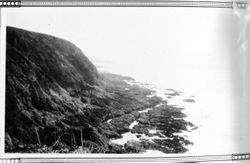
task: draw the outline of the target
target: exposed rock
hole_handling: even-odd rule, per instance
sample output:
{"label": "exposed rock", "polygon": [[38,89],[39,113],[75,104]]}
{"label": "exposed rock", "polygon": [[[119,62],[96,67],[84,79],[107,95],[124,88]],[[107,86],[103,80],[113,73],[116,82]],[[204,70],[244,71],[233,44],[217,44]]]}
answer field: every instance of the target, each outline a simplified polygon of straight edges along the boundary
{"label": "exposed rock", "polygon": [[147,126],[141,125],[136,125],[136,127],[135,125],[131,131],[132,133],[145,134],[147,135],[149,133],[148,128]]}
{"label": "exposed rock", "polygon": [[127,153],[137,153],[145,151],[144,150],[143,146],[140,142],[132,140],[130,141],[128,141],[124,146],[125,149]]}
{"label": "exposed rock", "polygon": [[149,99],[150,107],[153,107],[162,102],[164,100],[162,98],[157,96],[154,96]]}
{"label": "exposed rock", "polygon": [[125,114],[125,115],[112,119],[111,123],[114,127],[115,125],[115,127],[118,132],[118,133],[122,133],[126,132],[130,130],[129,127],[129,126],[135,119],[135,117],[131,114]]}
{"label": "exposed rock", "polygon": [[124,115],[126,113],[122,110],[119,110],[113,109],[112,114],[112,116],[117,117]]}
{"label": "exposed rock", "polygon": [[138,121],[139,123],[144,124],[148,124],[150,122],[149,119],[148,113],[141,113],[139,118]]}
{"label": "exposed rock", "polygon": [[117,153],[115,154],[125,153],[126,152],[123,146],[121,145],[116,144],[112,143],[110,143],[109,146],[109,153]]}
{"label": "exposed rock", "polygon": [[173,90],[175,89],[167,89],[165,90],[169,92],[165,93],[165,95],[170,96],[180,96],[182,92],[183,93],[184,92]]}
{"label": "exposed rock", "polygon": [[[186,151],[182,144],[190,144],[188,140],[173,136],[173,134],[182,130],[186,130],[188,125],[194,127],[191,123],[181,119],[186,115],[182,113],[182,109],[167,105],[167,101],[163,101],[160,97],[154,96],[150,96],[154,91],[137,84],[132,78],[108,73],[98,73],[95,67],[81,51],[81,50],[68,41],[51,36],[19,29],[11,27],[7,27],[6,78],[6,103],[5,152],[36,153],[139,153],[147,149],[155,149],[160,150],[166,153]],[[156,140],[152,141],[142,140],[140,135],[137,135],[143,142],[129,141],[123,146],[110,143],[110,138],[121,138],[122,133],[130,131],[129,127],[133,121],[140,123],[133,127],[131,132],[151,136],[157,135],[163,137],[168,136],[175,139],[173,141],[165,140]],[[149,134],[150,127],[160,131],[162,133]],[[181,92],[170,90],[170,97],[175,96],[180,94]],[[146,109],[148,112],[143,113],[138,112]],[[146,108],[153,109],[148,111]],[[108,124],[106,120],[110,120]]]}
{"label": "exposed rock", "polygon": [[155,139],[154,141],[155,143],[161,145],[159,146],[164,147],[166,148],[161,148],[162,151],[166,153],[183,153],[187,151],[188,150],[184,147],[179,139],[176,138],[172,140],[168,139],[160,140]]}
{"label": "exposed rock", "polygon": [[134,111],[130,113],[136,118],[136,119],[140,117],[140,113],[138,111]]}
{"label": "exposed rock", "polygon": [[194,103],[196,101],[193,99],[184,99],[183,101],[185,102]]}

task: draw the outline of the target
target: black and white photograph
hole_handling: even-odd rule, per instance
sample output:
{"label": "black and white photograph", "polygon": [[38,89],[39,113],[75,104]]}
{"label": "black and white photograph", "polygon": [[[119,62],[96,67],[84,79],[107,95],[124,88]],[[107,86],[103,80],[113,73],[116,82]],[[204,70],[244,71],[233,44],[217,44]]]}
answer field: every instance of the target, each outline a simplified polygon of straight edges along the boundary
{"label": "black and white photograph", "polygon": [[[238,46],[243,39],[238,34],[241,29],[234,21],[235,16],[230,9],[186,8],[57,8],[30,8],[4,9],[6,37],[5,42],[0,44],[5,46],[5,86],[4,125],[4,153],[33,154],[55,154],[59,153],[70,154],[137,154],[148,155],[189,154],[194,155],[236,153],[250,151],[249,139],[250,131],[247,126],[249,115],[249,101],[249,92],[245,93],[249,88],[248,70],[243,67],[249,67],[249,62],[244,61],[250,57],[238,55],[239,50]],[[245,50],[249,48],[249,42],[245,42]]]}

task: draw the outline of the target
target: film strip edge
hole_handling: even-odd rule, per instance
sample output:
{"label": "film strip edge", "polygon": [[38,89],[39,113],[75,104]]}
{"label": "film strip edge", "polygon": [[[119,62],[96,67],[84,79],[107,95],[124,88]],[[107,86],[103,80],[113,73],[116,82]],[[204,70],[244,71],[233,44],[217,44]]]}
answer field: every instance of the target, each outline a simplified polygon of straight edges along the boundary
{"label": "film strip edge", "polygon": [[0,7],[21,7],[21,0],[15,0],[13,1],[0,1]]}
{"label": "film strip edge", "polygon": [[[231,161],[237,161],[250,160],[250,153],[241,153],[239,154],[232,154],[231,157]],[[21,0],[16,0],[14,1],[0,1],[0,7],[21,7]],[[0,163],[18,163],[22,162],[22,160],[21,158],[17,158],[5,159],[0,158]],[[236,3],[238,8],[245,9],[249,7],[249,1],[239,0],[238,2],[237,0],[235,1]],[[191,156],[190,160],[188,158],[188,162],[189,161],[191,160],[194,161],[194,160],[201,161],[203,160],[207,162],[212,162],[217,160],[208,160],[210,159],[205,157],[207,156],[200,156],[198,160],[196,158],[198,157],[194,156],[194,157]],[[54,159],[46,159],[42,162],[49,162]],[[80,158],[77,160],[84,162],[84,159],[86,158]],[[135,161],[142,162],[146,160],[141,160],[137,159],[133,161]],[[96,162],[104,162],[102,161],[98,161],[98,159],[96,159]],[[185,163],[185,158],[179,158],[182,159]],[[68,162],[71,162],[71,159],[68,159]],[[163,159],[161,160],[168,160],[168,158]],[[194,4],[193,5],[194,7],[198,7]],[[224,159],[225,162],[228,159]],[[66,163],[67,161],[67,159],[65,158]],[[94,158],[90,160],[95,160]],[[174,158],[177,160],[178,160],[178,158]],[[107,161],[108,162],[109,162],[108,158]],[[159,158],[159,162],[161,162],[160,160]],[[64,161],[60,161],[63,162],[65,162]],[[53,0],[52,3],[53,5]],[[203,2],[205,2],[204,0]],[[167,7],[166,5],[165,7]],[[191,5],[190,7],[192,7]],[[193,160],[191,159],[193,158]],[[55,160],[57,160],[56,158]],[[228,160],[230,160],[229,158]],[[87,5],[86,6],[87,8]],[[218,156],[219,158],[219,155]],[[171,161],[171,158],[170,159]]]}
{"label": "film strip edge", "polygon": [[250,153],[243,153],[239,154],[232,154],[232,161],[246,160],[250,160]]}
{"label": "film strip edge", "polygon": [[115,163],[122,162],[126,163],[135,162],[175,162],[183,163],[194,162],[201,162],[230,161],[243,161],[250,160],[250,153],[238,153],[240,154],[219,155],[196,156],[190,156],[170,157],[151,157],[153,158],[145,157],[139,157],[131,158],[133,157],[128,158],[122,157],[106,157],[100,158],[102,157],[93,158],[85,157],[87,158],[81,157],[82,158],[72,157],[67,157],[69,158],[63,157],[57,157],[53,158],[53,156],[47,157],[42,157],[32,158],[34,157],[28,158],[4,158],[0,159],[0,163],[37,163],[41,162],[46,163],[56,162],[58,163],[65,162],[63,163],[79,162],[98,163],[102,162],[103,163]]}
{"label": "film strip edge", "polygon": [[199,1],[187,0],[186,1],[180,0],[130,0],[2,0],[0,4],[0,7],[193,7],[214,8],[233,8],[233,1],[227,0],[213,1],[215,0],[203,0]]}
{"label": "film strip edge", "polygon": [[249,9],[250,5],[248,4],[250,4],[250,0],[236,0],[234,1],[235,3],[235,8],[242,9]]}

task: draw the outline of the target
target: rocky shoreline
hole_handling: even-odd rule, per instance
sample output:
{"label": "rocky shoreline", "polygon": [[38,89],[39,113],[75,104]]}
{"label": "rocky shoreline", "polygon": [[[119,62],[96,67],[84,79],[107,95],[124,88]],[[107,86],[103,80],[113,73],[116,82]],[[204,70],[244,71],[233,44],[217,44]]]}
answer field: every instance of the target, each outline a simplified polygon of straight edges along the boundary
{"label": "rocky shoreline", "polygon": [[[36,145],[31,145],[25,148],[21,145],[19,149],[26,149],[21,152],[30,153],[38,152],[41,153],[143,153],[149,150],[155,150],[164,153],[184,153],[188,151],[187,146],[194,144],[184,137],[177,135],[183,131],[188,131],[188,127],[195,129],[195,126],[190,122],[183,120],[187,116],[182,112],[184,108],[168,105],[166,100],[164,100],[160,97],[151,94],[155,92],[154,90],[149,90],[148,88],[144,88],[135,84],[133,86],[125,84],[125,89],[123,85],[116,85],[120,93],[131,91],[130,93],[136,94],[138,90],[145,90],[144,94],[137,94],[141,99],[144,98],[144,106],[136,107],[133,109],[126,108],[112,111],[101,124],[102,129],[106,132],[107,138],[105,141],[107,142],[107,149],[101,149],[99,145],[93,144],[93,142],[84,141],[84,146],[69,146],[59,141],[54,143],[53,146],[42,145],[44,146]],[[116,143],[116,140],[124,139],[122,138],[127,133],[133,134],[135,138],[129,139],[125,142],[121,143]],[[121,83],[124,79],[119,79]],[[88,148],[93,148],[92,150]]]}
{"label": "rocky shoreline", "polygon": [[[185,115],[182,108],[167,104],[172,99],[181,95],[182,92],[171,89],[165,89],[165,94],[163,98],[157,94],[157,91],[147,84],[136,82],[133,78],[109,73],[98,72],[96,68],[78,47],[68,41],[44,34],[28,31],[12,27],[7,27],[6,70],[6,84],[5,149],[5,153],[140,153],[150,150],[156,150],[166,153],[182,153],[188,150],[186,146],[192,143],[182,136],[177,135],[183,131],[188,131],[188,128],[195,128],[192,123],[185,120]],[[195,99],[186,99],[186,102],[193,103]],[[133,139],[125,138],[132,135]],[[121,139],[124,143],[118,143]]]}
{"label": "rocky shoreline", "polygon": [[[188,128],[196,129],[191,122],[187,122],[183,119],[187,116],[182,112],[183,108],[179,108],[175,106],[168,105],[167,102],[160,97],[152,95],[150,95],[148,100],[150,101],[150,107],[148,108],[141,109],[137,111],[133,111],[132,113],[123,115],[117,118],[112,119],[108,122],[120,129],[120,124],[124,124],[120,133],[126,136],[126,132],[136,137],[130,139],[126,138],[124,143],[124,138],[112,139],[110,145],[112,149],[111,153],[115,153],[123,151],[122,153],[142,153],[148,150],[157,150],[163,153],[183,153],[188,151],[186,146],[194,144],[182,136],[175,135],[183,131],[188,131]],[[169,94],[165,95],[169,98],[169,96],[177,96],[177,94],[175,93],[170,95]],[[134,125],[129,129],[129,125],[134,123]],[[176,91],[172,89],[171,91]]]}

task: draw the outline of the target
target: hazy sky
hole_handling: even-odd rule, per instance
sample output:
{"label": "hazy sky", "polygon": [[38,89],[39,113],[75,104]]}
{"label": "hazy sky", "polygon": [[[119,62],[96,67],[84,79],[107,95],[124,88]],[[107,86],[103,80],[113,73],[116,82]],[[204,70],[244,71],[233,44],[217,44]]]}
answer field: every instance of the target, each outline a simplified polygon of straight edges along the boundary
{"label": "hazy sky", "polygon": [[63,38],[72,42],[82,49],[86,56],[90,58],[96,66],[103,70],[115,73],[129,75],[139,80],[154,83],[166,87],[173,87],[179,89],[187,89],[191,90],[198,89],[206,89],[207,85],[213,84],[215,90],[220,82],[224,87],[229,85],[227,81],[230,77],[229,69],[232,38],[228,29],[230,25],[232,12],[230,9],[179,8],[60,8],[26,8],[24,9],[14,9],[8,10],[7,19],[7,25],[18,27],[34,31],[50,34]]}

